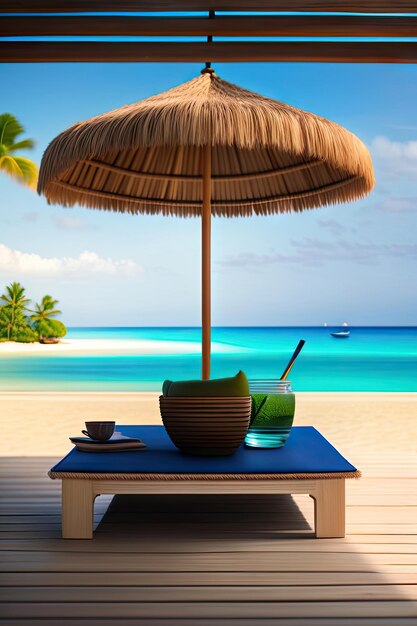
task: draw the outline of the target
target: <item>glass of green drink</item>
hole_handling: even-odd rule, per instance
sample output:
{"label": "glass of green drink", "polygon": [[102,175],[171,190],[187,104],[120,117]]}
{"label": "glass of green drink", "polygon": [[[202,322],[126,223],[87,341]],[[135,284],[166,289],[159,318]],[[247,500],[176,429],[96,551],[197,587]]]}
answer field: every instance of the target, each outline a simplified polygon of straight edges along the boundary
{"label": "glass of green drink", "polygon": [[291,388],[291,382],[286,380],[275,380],[260,379],[256,380],[249,380],[249,388],[252,399],[252,410],[250,427],[245,439],[245,444],[251,447],[266,448],[275,448],[282,447],[288,439],[293,422],[295,407],[295,398]]}

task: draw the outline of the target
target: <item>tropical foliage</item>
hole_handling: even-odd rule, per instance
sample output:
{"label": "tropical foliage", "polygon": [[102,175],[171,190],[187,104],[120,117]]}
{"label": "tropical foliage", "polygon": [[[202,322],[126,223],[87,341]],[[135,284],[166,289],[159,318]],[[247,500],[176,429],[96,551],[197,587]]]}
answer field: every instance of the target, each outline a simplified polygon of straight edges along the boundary
{"label": "tropical foliage", "polygon": [[35,307],[33,311],[31,311],[31,321],[36,323],[47,320],[61,314],[62,312],[54,307],[58,304],[58,300],[53,299],[50,295],[45,295],[42,299],[41,304],[35,304]]}
{"label": "tropical foliage", "polygon": [[26,139],[16,140],[24,133],[24,129],[16,117],[9,113],[0,114],[0,170],[17,181],[35,189],[38,175],[38,168],[36,164],[28,158],[16,155],[17,151],[31,149],[34,147],[34,141],[28,138]]}
{"label": "tropical foliage", "polygon": [[25,316],[26,306],[31,301],[26,297],[24,288],[19,282],[14,282],[7,286],[4,294],[0,296],[0,300],[4,303],[0,310],[0,329],[4,329],[4,333],[7,340],[16,340],[16,337],[25,334],[30,327]]}
{"label": "tropical foliage", "polygon": [[40,339],[51,338],[61,338],[65,336],[67,331],[66,327],[60,320],[47,320],[41,321],[36,324],[35,329]]}
{"label": "tropical foliage", "polygon": [[35,304],[35,308],[32,312],[31,319],[32,324],[40,339],[49,338],[60,338],[66,335],[66,328],[64,324],[58,320],[52,319],[63,312],[55,308],[59,301],[54,299],[49,295],[44,295],[40,304]]}
{"label": "tropical foliage", "polygon": [[22,343],[32,343],[38,341],[38,336],[37,334],[28,323],[23,311],[19,309],[12,311],[11,307],[3,306],[0,309],[0,337],[6,341],[14,341]]}
{"label": "tropical foliage", "polygon": [[63,337],[66,333],[66,326],[60,321],[53,318],[61,314],[60,310],[55,307],[59,303],[49,295],[45,295],[40,303],[35,303],[33,310],[29,309],[30,300],[26,296],[25,289],[19,282],[14,282],[5,287],[5,291],[0,297],[0,341],[13,341],[26,343],[40,341],[46,339]]}

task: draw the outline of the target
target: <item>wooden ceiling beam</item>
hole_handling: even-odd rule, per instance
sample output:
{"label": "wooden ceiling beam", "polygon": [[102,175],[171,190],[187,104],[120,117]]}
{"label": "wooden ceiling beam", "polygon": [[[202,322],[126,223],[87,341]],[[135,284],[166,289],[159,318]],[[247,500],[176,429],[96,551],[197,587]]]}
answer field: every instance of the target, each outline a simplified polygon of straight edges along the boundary
{"label": "wooden ceiling beam", "polygon": [[316,37],[350,36],[355,37],[417,37],[417,18],[384,16],[300,16],[219,16],[214,19],[202,17],[174,17],[74,16],[0,17],[0,36],[172,36],[239,36],[244,37],[281,36]]}
{"label": "wooden ceiling beam", "polygon": [[[136,171],[127,169],[97,160],[84,160],[85,164],[123,176],[143,180],[154,180],[184,183],[194,183],[202,179],[202,174],[192,176],[173,174]],[[300,171],[321,165],[323,160],[310,160],[304,162],[285,167],[270,170],[254,172],[248,172],[244,174],[236,175],[213,175],[212,179],[216,184],[221,183],[238,182],[264,178],[272,178],[286,174]]]}
{"label": "wooden ceiling beam", "polygon": [[294,62],[413,63],[417,63],[417,42],[231,42],[198,43],[90,42],[10,42],[0,42],[0,62],[6,63],[57,62],[203,62],[209,60],[213,62]]}
{"label": "wooden ceiling beam", "polygon": [[52,0],[1,0],[0,5],[0,13],[68,13],[91,12],[159,12],[164,11],[191,12],[215,10],[220,11],[246,11],[319,12],[389,13],[417,13],[417,2],[413,0],[249,0],[116,0]]}

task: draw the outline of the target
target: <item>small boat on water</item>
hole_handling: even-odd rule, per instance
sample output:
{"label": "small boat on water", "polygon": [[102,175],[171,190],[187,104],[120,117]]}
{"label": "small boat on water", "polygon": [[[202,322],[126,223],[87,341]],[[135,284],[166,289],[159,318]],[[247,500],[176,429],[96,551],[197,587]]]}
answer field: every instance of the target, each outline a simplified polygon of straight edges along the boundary
{"label": "small boat on water", "polygon": [[348,338],[350,334],[350,331],[348,330],[341,330],[343,331],[334,332],[330,333],[331,336],[335,338]]}

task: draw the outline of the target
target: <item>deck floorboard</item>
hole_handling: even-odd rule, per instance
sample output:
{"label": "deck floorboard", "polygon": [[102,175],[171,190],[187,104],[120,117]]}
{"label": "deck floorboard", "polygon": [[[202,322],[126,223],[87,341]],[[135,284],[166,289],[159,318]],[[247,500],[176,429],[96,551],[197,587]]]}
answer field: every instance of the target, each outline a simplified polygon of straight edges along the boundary
{"label": "deck floorboard", "polygon": [[105,496],[97,499],[95,511],[96,532],[94,541],[60,540],[60,482],[51,480],[45,475],[55,458],[0,458],[0,626],[39,626],[65,618],[65,626],[116,626],[131,625],[174,626],[186,623],[201,626],[256,626],[279,626],[291,622],[291,626],[373,626],[406,626],[417,623],[417,461],[410,455],[393,455],[384,466],[379,457],[355,460],[363,471],[363,479],[347,483],[347,538],[320,540],[313,538],[313,504],[308,496],[168,496]]}

